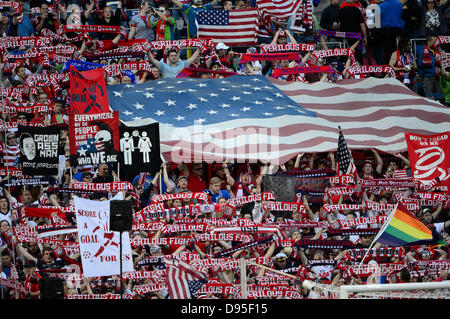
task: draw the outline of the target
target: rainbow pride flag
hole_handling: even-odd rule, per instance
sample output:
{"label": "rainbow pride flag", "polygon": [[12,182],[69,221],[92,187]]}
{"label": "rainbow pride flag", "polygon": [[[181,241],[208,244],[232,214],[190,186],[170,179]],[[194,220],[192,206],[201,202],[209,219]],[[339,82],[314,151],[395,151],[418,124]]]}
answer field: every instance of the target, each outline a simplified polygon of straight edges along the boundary
{"label": "rainbow pride flag", "polygon": [[391,246],[399,246],[408,245],[415,242],[425,240],[432,240],[433,238],[432,231],[419,220],[400,203],[399,202],[373,241],[373,243],[377,242],[384,245]]}

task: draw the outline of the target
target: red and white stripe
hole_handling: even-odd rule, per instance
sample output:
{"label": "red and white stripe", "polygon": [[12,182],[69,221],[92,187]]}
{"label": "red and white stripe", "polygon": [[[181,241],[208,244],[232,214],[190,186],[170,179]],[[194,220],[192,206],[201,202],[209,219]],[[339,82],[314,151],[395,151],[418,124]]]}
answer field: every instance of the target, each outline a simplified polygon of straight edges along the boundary
{"label": "red and white stripe", "polygon": [[411,177],[407,175],[406,169],[396,169],[393,174],[394,178],[399,179],[410,179]]}
{"label": "red and white stripe", "polygon": [[166,259],[166,277],[168,289],[171,299],[191,299],[192,297],[189,289],[188,282],[198,280],[205,279],[205,275],[201,273],[194,270],[191,266],[184,262],[179,260],[167,261]]}
{"label": "red and white stripe", "polygon": [[276,17],[280,19],[286,19],[288,18],[297,11],[302,2],[301,0],[256,0],[256,6],[261,13],[265,19],[270,16]]}
{"label": "red and white stripe", "polygon": [[[314,83],[290,82],[269,78],[272,83],[302,107],[316,113],[317,117],[304,116],[300,113],[296,116],[284,116],[254,119],[246,125],[237,119],[209,125],[204,124],[201,132],[197,132],[195,141],[186,135],[186,139],[174,138],[171,127],[160,122],[161,152],[166,159],[176,161],[176,155],[182,152],[184,159],[191,158],[193,162],[197,158],[219,161],[232,157],[239,161],[254,160],[266,160],[274,163],[279,160],[282,164],[300,153],[327,152],[336,150],[340,125],[345,134],[345,138],[349,149],[367,149],[372,148],[392,154],[407,150],[404,132],[428,135],[447,131],[450,120],[450,109],[433,100],[424,98],[416,94],[397,80],[391,78],[379,79],[370,77],[363,79],[348,79],[335,83],[318,82]],[[236,125],[240,127],[241,135],[232,134]],[[194,133],[194,126],[189,126],[184,128]]]}
{"label": "red and white stripe", "polygon": [[258,21],[258,11],[252,8],[251,9],[229,10],[229,25],[208,25],[198,24],[198,34],[199,38],[213,38],[215,42],[222,42],[229,46],[244,45],[254,45],[257,43]]}
{"label": "red and white stripe", "polygon": [[18,145],[13,146],[7,145],[3,145],[3,160],[4,166],[14,166],[14,164],[18,156],[20,156],[20,146]]}

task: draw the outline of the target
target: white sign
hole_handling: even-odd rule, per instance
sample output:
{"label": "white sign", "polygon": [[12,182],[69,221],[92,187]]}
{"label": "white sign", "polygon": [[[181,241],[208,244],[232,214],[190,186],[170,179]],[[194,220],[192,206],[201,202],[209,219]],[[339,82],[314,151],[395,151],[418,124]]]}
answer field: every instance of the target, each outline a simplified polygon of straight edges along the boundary
{"label": "white sign", "polygon": [[[75,197],[74,199],[82,264],[84,276],[86,277],[107,276],[120,274],[120,232],[111,232],[109,227],[110,213],[110,201],[96,201]],[[122,232],[122,272],[134,271],[132,259],[130,240],[128,232]]]}

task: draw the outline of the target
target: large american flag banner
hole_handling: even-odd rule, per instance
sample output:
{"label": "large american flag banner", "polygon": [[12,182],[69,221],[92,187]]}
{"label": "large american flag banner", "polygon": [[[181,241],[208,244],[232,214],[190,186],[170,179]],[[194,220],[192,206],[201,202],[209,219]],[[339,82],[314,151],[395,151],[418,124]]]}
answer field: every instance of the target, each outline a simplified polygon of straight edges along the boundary
{"label": "large american flag banner", "polygon": [[258,20],[258,14],[256,9],[250,8],[251,9],[231,10],[205,10],[197,12],[198,32],[199,38],[212,38],[217,42],[222,42],[229,46],[242,45],[255,45],[257,42]]}
{"label": "large american flag banner", "polygon": [[302,152],[326,152],[337,150],[339,125],[345,133],[345,139],[349,149],[367,149],[372,148],[394,154],[407,149],[404,133],[433,134],[447,131],[450,123],[450,109],[433,100],[426,99],[414,93],[397,80],[389,78],[383,79],[372,78],[343,80],[337,83],[316,83],[288,82],[263,76],[244,76],[237,75],[222,79],[205,79],[183,78],[159,80],[138,84],[121,84],[107,86],[110,108],[119,111],[119,117],[125,124],[138,126],[156,122],[160,123],[161,152],[166,160],[188,163],[202,161],[208,162],[228,160],[253,161],[260,160],[283,163]]}
{"label": "large american flag banner", "polygon": [[302,0],[256,0],[256,7],[260,12],[264,19],[271,16],[276,17],[280,19],[285,19],[289,18],[292,14],[296,13],[298,9],[302,3]]}
{"label": "large american flag banner", "polygon": [[173,260],[169,261],[166,261],[166,281],[168,289],[169,294],[172,299],[191,299],[200,288],[204,284],[208,281],[208,277],[204,274],[195,270],[188,264],[182,261],[178,260]]}

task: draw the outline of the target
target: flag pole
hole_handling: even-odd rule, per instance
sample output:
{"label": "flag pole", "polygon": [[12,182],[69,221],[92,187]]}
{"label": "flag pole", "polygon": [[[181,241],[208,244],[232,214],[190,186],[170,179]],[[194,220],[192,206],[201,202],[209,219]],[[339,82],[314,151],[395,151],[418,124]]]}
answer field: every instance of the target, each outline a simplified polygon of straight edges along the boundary
{"label": "flag pole", "polygon": [[246,259],[242,257],[240,259],[240,273],[241,291],[241,299],[247,299],[247,280],[246,263]]}
{"label": "flag pole", "polygon": [[358,273],[365,259],[369,253],[372,248],[372,247],[376,242],[379,237],[384,231],[385,229],[388,225],[394,214],[397,209],[398,203],[396,203],[396,205],[390,215],[385,221],[374,239],[367,250],[367,251],[361,261],[357,268],[356,273]]}

